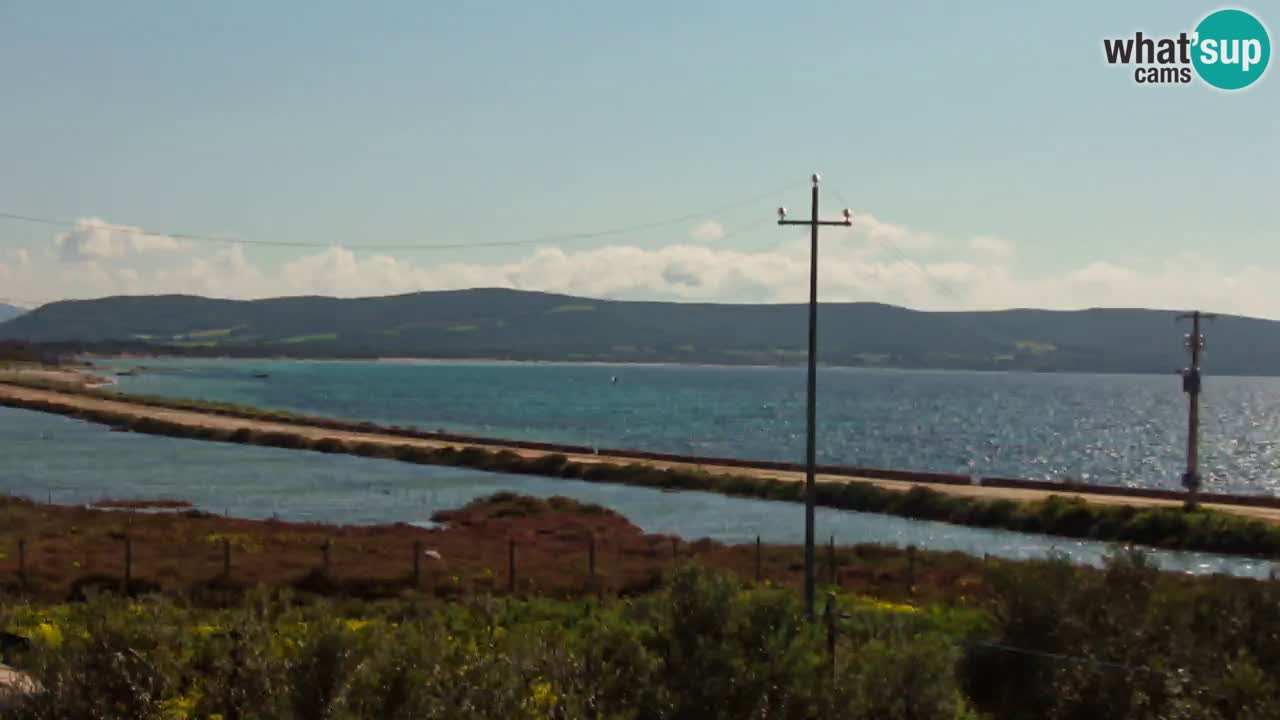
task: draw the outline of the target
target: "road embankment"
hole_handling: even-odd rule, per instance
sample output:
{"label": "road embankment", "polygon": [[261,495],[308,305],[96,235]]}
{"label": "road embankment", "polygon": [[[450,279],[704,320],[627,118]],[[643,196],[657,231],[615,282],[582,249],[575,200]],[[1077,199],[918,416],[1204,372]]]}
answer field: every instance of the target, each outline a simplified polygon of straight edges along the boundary
{"label": "road embankment", "polygon": [[[204,440],[348,454],[426,464],[470,467],[482,470],[644,486],[672,490],[695,490],[790,502],[802,501],[803,468],[795,464],[734,459],[696,458],[640,451],[592,449],[546,443],[478,438],[325,418],[311,418],[258,409],[157,398],[135,398],[82,387],[35,387],[9,377],[0,384],[0,405],[76,417],[124,431]],[[1280,557],[1280,504],[1273,498],[1242,496],[1208,496],[1198,512],[1184,512],[1177,493],[1061,485],[1009,479],[975,483],[969,478],[946,474],[823,466],[818,474],[819,505],[975,526],[1181,549]]]}

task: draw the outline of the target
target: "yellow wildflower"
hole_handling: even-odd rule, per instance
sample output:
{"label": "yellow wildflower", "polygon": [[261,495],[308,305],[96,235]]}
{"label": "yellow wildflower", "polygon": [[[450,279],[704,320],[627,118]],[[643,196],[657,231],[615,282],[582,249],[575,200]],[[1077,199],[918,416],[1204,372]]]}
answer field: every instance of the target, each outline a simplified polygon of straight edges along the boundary
{"label": "yellow wildflower", "polygon": [[918,608],[909,604],[897,603],[871,598],[864,600],[868,606],[875,610],[883,612],[908,614],[921,612]]}
{"label": "yellow wildflower", "polygon": [[344,624],[349,632],[358,632],[370,624],[369,620],[347,619]]}
{"label": "yellow wildflower", "polygon": [[180,696],[166,700],[161,703],[161,710],[164,718],[174,720],[187,720],[191,718],[197,703],[197,698],[190,696]]}
{"label": "yellow wildflower", "polygon": [[557,706],[557,697],[550,683],[544,680],[540,680],[530,685],[529,694],[524,704],[531,718],[549,717],[551,712]]}
{"label": "yellow wildflower", "polygon": [[63,641],[63,634],[58,626],[47,622],[41,622],[27,631],[31,638],[41,644],[53,648],[59,647]]}

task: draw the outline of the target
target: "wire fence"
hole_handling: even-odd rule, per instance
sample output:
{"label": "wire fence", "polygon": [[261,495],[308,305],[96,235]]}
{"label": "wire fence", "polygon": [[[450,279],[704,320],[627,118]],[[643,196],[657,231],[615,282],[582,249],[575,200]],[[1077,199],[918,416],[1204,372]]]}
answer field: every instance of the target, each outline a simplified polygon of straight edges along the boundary
{"label": "wire fence", "polygon": [[[469,586],[439,582],[447,577],[449,559],[424,538],[391,549],[399,551],[402,573],[383,577],[377,586],[368,584],[369,574],[361,571],[360,561],[368,549],[355,542],[328,537],[304,545],[312,554],[312,566],[292,583],[275,568],[266,568],[266,577],[274,577],[276,584],[300,586],[302,590],[353,591],[357,594],[397,594],[406,590],[444,590],[461,595],[478,592],[509,595],[560,594],[631,595],[661,588],[662,576],[641,576],[639,584],[602,566],[638,552],[634,549],[608,544],[608,557],[602,557],[601,541],[592,533],[575,550],[566,544],[535,559],[529,552],[537,547],[512,536],[492,542],[481,555],[492,561],[498,548],[505,562],[504,573],[476,573],[472,580],[486,580]],[[140,547],[133,534],[121,533],[113,537],[117,546],[99,558],[104,563],[86,570],[95,581],[95,589],[138,595],[162,589],[153,579],[138,573],[139,555],[179,561],[207,570],[210,552],[183,552],[184,543]],[[1057,663],[1075,664],[1102,669],[1175,677],[1171,671],[1078,655],[1016,646],[992,640],[970,640],[959,643],[962,650],[1002,652]],[[219,572],[204,576],[212,588],[233,586],[237,579],[264,578],[264,567],[245,574],[240,561],[252,554],[228,536],[209,543],[218,550]],[[840,611],[837,593],[829,590],[820,621],[825,632],[830,670],[834,677],[841,626],[854,616]],[[15,540],[16,558],[11,571],[19,591],[28,590],[41,569],[29,562],[29,553],[41,543],[21,536]],[[650,550],[660,551],[668,569],[699,556],[698,544],[661,537],[661,547],[651,545]],[[841,559],[832,536],[822,559],[823,578],[832,588],[841,585],[841,571],[850,565]],[[751,552],[751,579],[757,584],[770,580],[765,564],[767,549],[758,536],[753,543],[736,549]],[[903,574],[898,578],[900,594],[914,595],[919,554],[913,545],[904,549],[906,562]],[[561,577],[573,580],[553,587],[539,588],[535,581],[543,578],[549,564],[559,569]],[[346,549],[345,565],[338,567],[338,550]],[[353,571],[343,583],[342,570]],[[991,564],[992,558],[984,554],[983,565]],[[389,564],[382,562],[377,569],[386,570]]]}
{"label": "wire fence", "polygon": [[[482,526],[468,530],[433,530],[404,525],[337,528],[321,525],[228,519],[196,511],[176,522],[175,512],[137,513],[152,522],[134,524],[131,509],[105,521],[85,514],[57,519],[47,527],[31,526],[17,532],[0,532],[0,588],[50,598],[81,598],[86,587],[135,595],[149,592],[260,586],[292,586],[331,594],[392,595],[409,590],[461,595],[479,592],[564,595],[584,593],[630,595],[660,588],[667,573],[682,562],[696,560],[730,571],[748,582],[797,582],[800,547],[767,545],[759,535],[747,544],[727,545],[706,539],[690,542],[674,536],[585,532],[582,528],[551,529],[535,526],[486,534]],[[819,560],[821,581],[837,588],[874,571],[859,560],[858,548],[838,548],[832,535]],[[887,561],[893,572],[885,576],[882,560],[875,567],[876,583],[902,596],[916,593],[918,552],[914,545],[904,549],[902,559]]]}

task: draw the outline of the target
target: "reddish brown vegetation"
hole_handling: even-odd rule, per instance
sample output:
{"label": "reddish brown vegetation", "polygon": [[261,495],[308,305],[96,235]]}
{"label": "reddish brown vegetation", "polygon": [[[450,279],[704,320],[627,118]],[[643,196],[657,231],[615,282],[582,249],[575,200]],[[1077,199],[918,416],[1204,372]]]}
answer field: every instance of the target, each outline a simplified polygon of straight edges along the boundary
{"label": "reddish brown vegetation", "polygon": [[111,509],[184,509],[193,507],[190,502],[164,499],[149,500],[139,499],[114,499],[108,498],[96,501],[91,505],[96,508]]}
{"label": "reddish brown vegetation", "polygon": [[[419,551],[419,588],[446,597],[485,591],[507,592],[509,552],[514,544],[516,565],[515,589],[518,593],[568,596],[586,593],[634,594],[654,589],[677,563],[690,559],[752,579],[755,574],[756,546],[728,546],[707,540],[689,543],[666,536],[646,534],[616,512],[564,498],[538,499],[501,493],[435,517],[445,526],[428,530],[407,525],[350,526],[230,519],[199,512],[139,513],[44,505],[11,498],[0,499],[0,587],[21,591],[18,542],[25,546],[25,591],[44,600],[80,597],[86,586],[119,589],[124,572],[126,537],[131,553],[134,588],[192,595],[215,589],[236,589],[259,585],[286,586],[317,592],[369,597],[395,595],[413,588],[415,545]],[[893,548],[859,546],[836,549],[839,584],[848,589],[888,597],[909,595],[907,553]],[[922,598],[956,600],[981,594],[981,561],[958,554],[920,553],[914,563],[914,594]],[[798,547],[765,545],[760,552],[761,575],[766,581],[799,587],[802,554]],[[224,546],[231,549],[231,574],[223,578]],[[827,548],[821,548],[821,580],[828,580]],[[594,543],[596,567],[594,583],[589,572],[589,556]],[[329,568],[324,571],[327,542]]]}

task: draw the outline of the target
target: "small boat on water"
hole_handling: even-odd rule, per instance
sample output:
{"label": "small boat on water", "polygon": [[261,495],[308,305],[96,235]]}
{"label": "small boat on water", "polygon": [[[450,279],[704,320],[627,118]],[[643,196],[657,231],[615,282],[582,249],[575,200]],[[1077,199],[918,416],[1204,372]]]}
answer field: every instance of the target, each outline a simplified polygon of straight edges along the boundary
{"label": "small boat on water", "polygon": [[252,377],[261,379],[269,377],[269,373],[265,372],[255,372]]}

